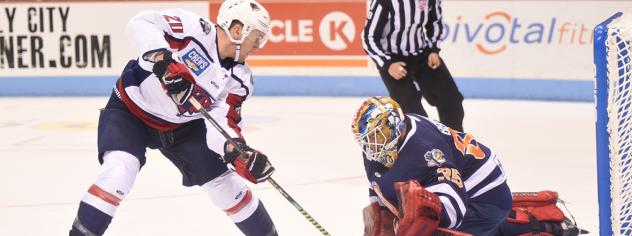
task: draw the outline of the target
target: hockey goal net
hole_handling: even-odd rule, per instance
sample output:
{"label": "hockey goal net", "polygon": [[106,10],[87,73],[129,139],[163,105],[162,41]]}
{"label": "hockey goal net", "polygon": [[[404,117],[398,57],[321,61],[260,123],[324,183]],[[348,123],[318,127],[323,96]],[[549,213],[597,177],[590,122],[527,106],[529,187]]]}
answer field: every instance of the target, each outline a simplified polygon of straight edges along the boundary
{"label": "hockey goal net", "polygon": [[632,13],[617,13],[596,27],[594,34],[594,58],[596,77],[595,85],[596,95],[595,99],[597,110],[597,155],[599,208],[600,222],[600,235],[632,235],[632,70],[631,65],[632,47]]}

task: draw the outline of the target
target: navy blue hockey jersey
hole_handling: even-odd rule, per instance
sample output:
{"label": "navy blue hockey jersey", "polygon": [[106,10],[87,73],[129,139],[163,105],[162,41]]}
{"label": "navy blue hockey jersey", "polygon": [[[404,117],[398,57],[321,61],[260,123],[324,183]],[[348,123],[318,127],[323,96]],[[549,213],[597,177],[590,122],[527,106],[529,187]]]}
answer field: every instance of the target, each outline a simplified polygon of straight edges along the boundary
{"label": "navy blue hockey jersey", "polygon": [[420,116],[412,114],[406,114],[409,121],[408,132],[403,142],[398,148],[398,157],[390,170],[379,163],[363,159],[368,180],[371,184],[370,193],[371,201],[376,201],[388,208],[393,212],[397,212],[398,203],[393,183],[416,179],[425,189],[438,195],[442,203],[443,207],[440,227],[457,228],[460,224],[466,211],[468,201],[473,200],[507,181],[501,165],[495,154],[487,147],[479,143],[469,134],[455,131],[436,121]]}

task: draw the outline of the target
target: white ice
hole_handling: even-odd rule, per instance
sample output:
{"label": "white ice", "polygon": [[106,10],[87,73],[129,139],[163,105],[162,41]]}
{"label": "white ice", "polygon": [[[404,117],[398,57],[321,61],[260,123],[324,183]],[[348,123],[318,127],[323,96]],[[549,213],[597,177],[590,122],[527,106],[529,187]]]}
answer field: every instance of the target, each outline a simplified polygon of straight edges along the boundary
{"label": "white ice", "polygon": [[[99,167],[96,155],[96,127],[99,111],[106,101],[106,97],[41,98],[0,98],[0,235],[66,235],[75,216],[79,200],[94,181]],[[350,123],[356,109],[365,98],[355,97],[254,97],[244,105],[243,113],[245,124],[244,135],[250,144],[268,155],[278,171],[272,176],[310,214],[333,235],[362,235],[362,208],[368,203],[365,177],[359,149],[354,142],[350,130]],[[595,116],[593,104],[585,103],[481,100],[465,100],[465,129],[474,135],[478,141],[490,146],[499,155],[508,175],[512,191],[556,190],[566,200],[579,225],[597,235],[598,226],[594,120]],[[207,196],[197,188],[181,187],[181,177],[177,169],[157,151],[149,151],[147,163],[142,169],[130,194],[121,204],[106,235],[240,235],[238,230],[224,213],[213,206]],[[252,187],[256,195],[263,200],[281,235],[321,235],[318,231],[267,182]],[[437,117],[433,109],[427,107],[432,117]]]}

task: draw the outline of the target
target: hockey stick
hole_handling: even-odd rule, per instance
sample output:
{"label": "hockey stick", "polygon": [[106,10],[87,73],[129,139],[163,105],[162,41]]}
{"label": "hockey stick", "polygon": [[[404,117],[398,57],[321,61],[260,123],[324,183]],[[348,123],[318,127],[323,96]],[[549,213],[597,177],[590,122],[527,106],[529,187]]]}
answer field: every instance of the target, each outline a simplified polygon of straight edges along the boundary
{"label": "hockey stick", "polygon": [[[272,178],[270,177],[266,180],[285,197],[305,218],[325,236],[330,236],[330,234],[309,214]],[[192,95],[188,100],[197,110],[201,112],[206,119],[215,127],[240,154],[243,154],[244,152],[240,147],[220,125],[212,118],[208,112]]]}
{"label": "hockey stick", "polygon": [[433,232],[433,236],[473,236],[470,234],[466,233],[450,229],[444,228],[439,228],[435,229],[435,232]]}

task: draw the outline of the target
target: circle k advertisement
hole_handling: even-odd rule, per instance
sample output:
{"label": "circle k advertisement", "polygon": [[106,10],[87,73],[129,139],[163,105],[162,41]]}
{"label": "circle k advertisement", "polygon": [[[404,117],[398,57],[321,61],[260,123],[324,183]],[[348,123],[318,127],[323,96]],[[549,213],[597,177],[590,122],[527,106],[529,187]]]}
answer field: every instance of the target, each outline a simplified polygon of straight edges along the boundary
{"label": "circle k advertisement", "polygon": [[[366,18],[366,2],[362,1],[336,2],[263,2],[271,17],[271,27],[267,44],[253,56],[249,57],[248,61],[251,66],[323,66],[351,67],[365,67],[369,64],[367,58],[362,48],[360,33],[362,32]],[[214,2],[209,5],[211,18],[214,22],[221,2]]]}

